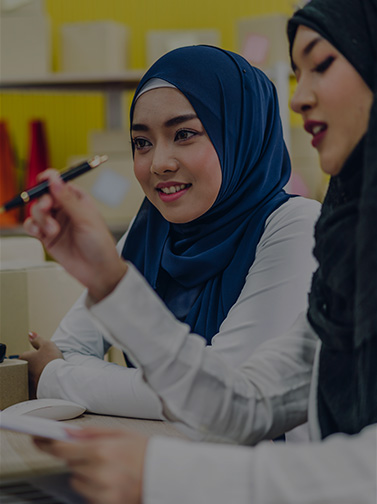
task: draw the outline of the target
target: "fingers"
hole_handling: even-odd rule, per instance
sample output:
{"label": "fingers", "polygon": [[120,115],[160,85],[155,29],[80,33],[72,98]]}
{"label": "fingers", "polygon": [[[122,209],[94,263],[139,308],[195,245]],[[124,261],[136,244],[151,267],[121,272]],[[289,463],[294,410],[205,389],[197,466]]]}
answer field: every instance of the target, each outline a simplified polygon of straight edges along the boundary
{"label": "fingers", "polygon": [[[90,503],[92,498],[96,497],[97,489],[92,495],[95,479],[93,483],[93,469],[89,459],[84,453],[82,444],[63,442],[40,437],[34,437],[33,440],[34,444],[41,450],[48,454],[63,459],[74,473],[71,478],[70,484],[75,490],[88,499]],[[87,472],[89,476],[89,480],[86,474]]]}
{"label": "fingers", "polygon": [[61,225],[56,219],[56,212],[62,209],[67,215],[78,215],[77,210],[77,204],[82,198],[83,192],[70,184],[64,183],[56,170],[49,169],[39,175],[39,180],[44,180],[49,182],[49,193],[42,196],[31,208],[31,216],[25,221],[24,226],[25,230],[31,235],[42,240],[47,238],[50,240],[55,238],[61,230]]}
{"label": "fingers", "polygon": [[44,354],[46,359],[50,360],[58,358],[63,358],[63,354],[54,342],[45,339],[40,336],[36,333],[31,330],[28,334],[29,341],[35,350],[39,350],[39,352],[29,351],[23,353],[22,355],[30,355],[35,356]]}
{"label": "fingers", "polygon": [[53,218],[52,213],[54,208],[54,204],[53,200],[49,194],[45,194],[40,198],[38,202],[33,204],[30,211],[31,216],[24,221],[24,229],[28,234],[41,240],[42,242],[45,238],[52,239],[60,232],[60,226],[57,221]]}
{"label": "fingers", "polygon": [[46,170],[37,174],[37,178],[38,182],[42,182],[42,181],[50,179],[51,177],[57,175],[55,176],[59,177],[59,173],[58,170],[50,168]]}
{"label": "fingers", "polygon": [[[135,433],[129,432],[122,429],[112,429],[106,428],[88,427],[80,429],[70,429],[68,425],[65,429],[75,443],[70,443],[43,438],[35,437],[34,440],[38,447],[47,452],[60,458],[64,458],[68,463],[89,462],[93,460],[94,456],[97,452],[105,456],[107,451],[103,449],[101,442],[115,438],[118,444],[120,442],[134,439]],[[113,457],[109,456],[110,460]]]}
{"label": "fingers", "polygon": [[30,217],[25,220],[24,224],[24,228],[28,234],[37,238],[41,239],[51,234],[55,235],[57,230],[57,224],[50,215],[53,207],[53,201],[50,195],[46,194],[41,197],[39,201],[31,206]]}
{"label": "fingers", "polygon": [[36,398],[38,385],[40,377],[45,367],[53,360],[61,358],[62,360],[64,358],[62,353],[56,345],[52,342],[44,339],[33,332],[29,332],[29,340],[34,349],[30,351],[24,352],[19,356],[19,358],[28,362],[29,393],[30,399]]}
{"label": "fingers", "polygon": [[33,217],[28,217],[24,222],[23,226],[27,234],[36,238],[41,239],[43,238],[41,232],[39,228],[34,222],[32,218]]}
{"label": "fingers", "polygon": [[33,441],[36,446],[43,451],[49,454],[62,459],[66,461],[70,465],[87,462],[88,458],[85,453],[81,444],[67,442],[54,440],[40,437],[34,437]]}
{"label": "fingers", "polygon": [[78,211],[81,212],[85,211],[85,207],[82,209],[82,200],[85,194],[75,186],[71,184],[63,182],[56,172],[52,171],[49,175],[48,179],[49,183],[50,193],[53,197],[70,217],[76,217]]}
{"label": "fingers", "polygon": [[33,347],[33,348],[37,349],[37,350],[41,348],[41,347],[45,342],[45,340],[36,333],[32,331],[28,333],[29,340],[30,342]]}
{"label": "fingers", "polygon": [[70,480],[70,484],[75,491],[79,494],[85,498],[88,503],[93,504],[102,503],[107,501],[102,500],[103,496],[99,494],[98,489],[93,485],[93,481],[91,479],[89,480],[80,475],[74,474]]}
{"label": "fingers", "polygon": [[142,482],[143,468],[147,439],[138,435],[138,440],[131,434],[119,429],[112,435],[108,429],[87,428],[81,433],[90,437],[86,439],[73,439],[76,434],[67,428],[66,430],[71,434],[73,442],[66,442],[34,438],[34,442],[39,448],[48,453],[64,460],[72,472],[72,486],[91,503],[140,504],[142,500]]}
{"label": "fingers", "polygon": [[[75,429],[66,429],[73,439],[81,440],[86,439],[96,439],[111,438],[115,438],[120,436],[124,437],[129,434],[123,430],[117,429],[111,429],[92,427],[87,427],[79,430]],[[129,435],[132,436],[131,432]]]}

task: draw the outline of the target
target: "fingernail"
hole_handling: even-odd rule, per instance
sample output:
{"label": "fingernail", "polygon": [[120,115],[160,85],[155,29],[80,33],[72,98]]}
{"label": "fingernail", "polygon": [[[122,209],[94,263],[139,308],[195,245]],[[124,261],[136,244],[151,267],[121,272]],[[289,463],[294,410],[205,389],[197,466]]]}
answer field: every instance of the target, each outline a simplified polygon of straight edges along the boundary
{"label": "fingernail", "polygon": [[28,333],[29,339],[35,339],[37,336],[38,335],[34,332],[30,332]]}
{"label": "fingernail", "polygon": [[55,221],[52,218],[48,218],[47,222],[46,223],[46,231],[51,234],[52,234],[56,233],[57,229],[57,225]]}
{"label": "fingernail", "polygon": [[53,187],[54,192],[58,193],[59,192],[63,189],[64,185],[64,184],[59,174],[54,175],[50,181],[50,186],[54,186]]}
{"label": "fingernail", "polygon": [[28,224],[27,227],[26,231],[31,235],[35,236],[39,235],[39,229],[37,225],[33,224]]}

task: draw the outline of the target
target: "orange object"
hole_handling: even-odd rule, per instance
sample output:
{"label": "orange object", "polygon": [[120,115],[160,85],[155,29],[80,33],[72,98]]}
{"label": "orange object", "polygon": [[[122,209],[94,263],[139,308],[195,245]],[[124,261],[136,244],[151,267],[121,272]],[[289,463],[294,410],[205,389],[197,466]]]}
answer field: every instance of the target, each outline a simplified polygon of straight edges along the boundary
{"label": "orange object", "polygon": [[[7,123],[4,121],[0,121],[0,204],[4,203],[15,196],[17,191],[16,165],[8,132]],[[20,209],[16,209],[0,215],[0,227],[10,227],[17,226],[20,222]]]}

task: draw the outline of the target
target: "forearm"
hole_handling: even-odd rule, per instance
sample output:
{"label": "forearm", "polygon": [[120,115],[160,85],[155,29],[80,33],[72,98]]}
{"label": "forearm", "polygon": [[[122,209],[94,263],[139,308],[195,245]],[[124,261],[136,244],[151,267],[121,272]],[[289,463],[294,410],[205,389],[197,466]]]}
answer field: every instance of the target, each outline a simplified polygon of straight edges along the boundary
{"label": "forearm", "polygon": [[52,397],[70,400],[86,407],[88,411],[99,414],[152,419],[162,419],[161,403],[157,396],[143,379],[141,371],[136,369],[130,369],[100,360],[94,357],[81,356],[75,355],[70,363],[61,359],[53,361],[46,366],[41,376],[38,388],[38,398]]}
{"label": "forearm", "polygon": [[315,504],[322,502],[329,504],[375,504],[377,496],[376,487],[376,446],[377,432],[375,424],[356,436],[336,435],[332,436],[322,443],[304,443],[299,445],[263,443],[254,448],[189,443],[178,440],[162,438],[154,438],[149,443],[144,471],[143,504],[190,504],[194,502],[215,502],[219,504],[228,504],[233,501],[239,504],[261,503],[278,504]]}
{"label": "forearm", "polygon": [[[124,348],[141,367],[147,381],[162,400],[166,418],[183,422],[203,435],[245,443],[254,443],[265,437],[272,437],[305,421],[310,382],[316,339],[310,330],[302,332],[301,326],[282,341],[264,345],[242,368],[236,369],[229,366],[216,352],[205,346],[203,338],[189,333],[189,327],[177,321],[136,271],[131,266],[126,277],[113,294],[104,301],[91,307],[91,311],[116,345]],[[127,331],[122,330],[127,325]]]}
{"label": "forearm", "polygon": [[96,324],[90,316],[84,302],[87,294],[83,294],[62,320],[52,339],[63,353],[65,361],[47,366],[41,376],[38,388],[38,397],[56,397],[74,401],[85,406],[88,410],[96,413],[145,418],[161,419],[161,404],[156,395],[145,382],[140,371],[112,364],[103,359],[111,344],[104,339],[103,335]]}

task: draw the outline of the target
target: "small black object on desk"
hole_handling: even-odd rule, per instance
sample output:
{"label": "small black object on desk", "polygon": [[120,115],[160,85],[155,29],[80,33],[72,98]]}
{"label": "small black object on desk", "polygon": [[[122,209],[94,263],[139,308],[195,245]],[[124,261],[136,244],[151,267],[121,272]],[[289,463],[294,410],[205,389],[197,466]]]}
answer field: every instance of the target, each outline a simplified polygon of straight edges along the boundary
{"label": "small black object on desk", "polygon": [[2,363],[5,357],[6,351],[6,345],[1,343],[0,344],[0,363]]}

